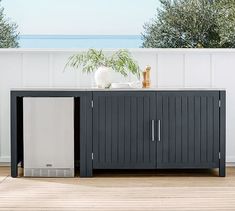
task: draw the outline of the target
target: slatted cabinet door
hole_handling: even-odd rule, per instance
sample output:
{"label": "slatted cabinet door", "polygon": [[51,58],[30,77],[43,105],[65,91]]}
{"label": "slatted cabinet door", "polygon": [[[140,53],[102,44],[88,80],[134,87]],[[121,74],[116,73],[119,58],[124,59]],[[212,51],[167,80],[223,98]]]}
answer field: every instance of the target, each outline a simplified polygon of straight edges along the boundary
{"label": "slatted cabinet door", "polygon": [[156,142],[152,140],[152,120],[156,117],[154,108],[155,94],[147,91],[143,92],[134,91],[130,92],[126,91],[121,92],[117,91],[107,92],[94,92],[93,95],[94,104],[93,113],[93,169],[154,169],[156,166]]}
{"label": "slatted cabinet door", "polygon": [[206,91],[194,92],[190,91],[178,92],[171,91],[173,92],[159,92],[156,94],[157,98],[157,118],[160,122],[158,120],[158,135],[160,139],[157,145],[157,168],[215,168],[219,167],[219,92],[215,91]]}

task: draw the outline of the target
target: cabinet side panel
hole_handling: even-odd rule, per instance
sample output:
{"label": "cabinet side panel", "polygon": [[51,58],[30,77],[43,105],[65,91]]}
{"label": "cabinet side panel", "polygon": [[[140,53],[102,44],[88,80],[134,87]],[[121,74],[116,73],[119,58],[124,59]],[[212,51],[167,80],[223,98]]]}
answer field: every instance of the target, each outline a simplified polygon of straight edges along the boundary
{"label": "cabinet side panel", "polygon": [[221,105],[220,110],[220,156],[220,176],[222,176],[222,177],[226,176],[226,170],[225,165],[226,159],[226,95],[225,91],[221,91],[220,94]]}

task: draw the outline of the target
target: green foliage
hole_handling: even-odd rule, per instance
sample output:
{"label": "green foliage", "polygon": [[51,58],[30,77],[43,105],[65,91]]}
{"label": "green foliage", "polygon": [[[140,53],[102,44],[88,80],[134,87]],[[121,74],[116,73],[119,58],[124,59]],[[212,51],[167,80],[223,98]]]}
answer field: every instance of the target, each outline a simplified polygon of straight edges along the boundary
{"label": "green foliage", "polygon": [[[17,31],[17,26],[16,24],[11,22],[5,17],[4,10],[0,5],[0,48],[14,48],[19,47],[18,42],[18,35],[19,35]],[[1,0],[0,0],[0,4],[1,3]]]}
{"label": "green foliage", "polygon": [[140,76],[140,70],[139,66],[135,60],[134,60],[129,51],[125,49],[116,51],[110,56],[106,56],[102,50],[89,49],[87,52],[84,52],[73,55],[70,57],[65,67],[72,67],[76,69],[77,69],[81,68],[82,72],[87,73],[93,72],[94,71],[98,69],[99,67],[104,66],[112,68],[114,71],[118,72],[124,76],[127,76],[129,71],[130,72],[138,77]]}
{"label": "green foliage", "polygon": [[142,35],[143,43],[143,47],[150,48],[231,48],[235,47],[235,0],[160,0],[162,6],[157,11],[156,17],[144,25],[145,32]]}

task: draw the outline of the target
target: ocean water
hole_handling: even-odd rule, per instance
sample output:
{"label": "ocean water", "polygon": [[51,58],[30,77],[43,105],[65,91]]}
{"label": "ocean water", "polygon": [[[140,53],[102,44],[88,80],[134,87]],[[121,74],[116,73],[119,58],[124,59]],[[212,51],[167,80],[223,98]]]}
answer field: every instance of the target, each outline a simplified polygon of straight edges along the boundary
{"label": "ocean water", "polygon": [[21,35],[19,41],[20,48],[140,48],[142,43],[141,36],[139,35]]}

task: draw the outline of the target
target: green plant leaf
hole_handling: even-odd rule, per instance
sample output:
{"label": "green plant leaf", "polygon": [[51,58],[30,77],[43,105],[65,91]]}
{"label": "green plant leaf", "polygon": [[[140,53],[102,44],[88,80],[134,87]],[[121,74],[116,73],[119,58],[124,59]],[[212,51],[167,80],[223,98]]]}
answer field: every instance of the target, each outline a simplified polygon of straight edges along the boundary
{"label": "green plant leaf", "polygon": [[115,71],[121,74],[126,77],[130,73],[138,77],[139,79],[140,75],[140,68],[137,62],[133,58],[131,54],[128,50],[124,49],[119,50],[115,52],[110,56],[105,56],[102,50],[90,49],[86,52],[83,52],[73,55],[68,58],[68,62],[66,63],[65,68],[71,67],[75,69],[81,69],[82,72],[86,73],[90,73],[96,70],[101,66],[104,66],[112,68]]}

